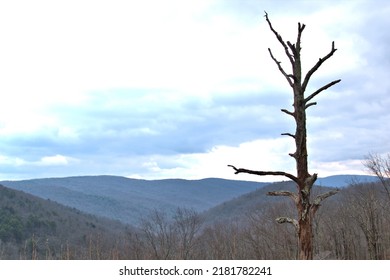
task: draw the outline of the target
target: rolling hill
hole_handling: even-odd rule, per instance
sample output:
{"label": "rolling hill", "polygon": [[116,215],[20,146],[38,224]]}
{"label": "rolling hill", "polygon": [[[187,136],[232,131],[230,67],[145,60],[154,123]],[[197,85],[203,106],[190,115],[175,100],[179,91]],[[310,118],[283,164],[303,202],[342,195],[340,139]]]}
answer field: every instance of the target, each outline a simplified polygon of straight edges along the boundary
{"label": "rolling hill", "polygon": [[[4,181],[0,183],[10,188],[23,191],[45,199],[49,199],[91,214],[117,220],[127,224],[139,225],[142,217],[146,215],[153,209],[162,210],[169,213],[180,207],[189,208],[199,212],[204,212],[236,198],[243,199],[239,197],[245,194],[263,199],[270,199],[265,194],[263,188],[271,183],[230,180],[212,178],[197,180],[172,179],[158,180],[144,180],[115,176],[108,176],[86,176],[38,179],[15,181]],[[318,179],[317,185],[332,187],[346,187],[352,180],[363,181],[375,181],[377,177],[357,175],[338,175]]]}
{"label": "rolling hill", "polygon": [[[284,181],[282,182],[276,182],[265,186],[252,192],[241,195],[241,196],[225,202],[210,209],[202,213],[203,218],[206,225],[216,223],[214,222],[233,221],[238,222],[246,220],[246,216],[251,213],[258,211],[262,212],[264,215],[264,211],[274,211],[273,216],[284,215],[290,216],[295,213],[295,208],[290,199],[282,196],[268,196],[267,193],[271,191],[280,191],[284,190],[294,192],[296,192],[296,185],[291,181]],[[317,185],[313,188],[313,196],[330,190],[330,187],[321,187]]]}
{"label": "rolling hill", "polygon": [[88,213],[118,220],[124,223],[136,225],[140,223],[140,218],[151,210],[156,209],[163,209],[168,212],[173,211],[178,207],[192,208],[197,211],[204,211],[219,204],[262,187],[268,183],[226,180],[213,178],[198,180],[169,179],[163,180],[143,180],[114,176],[82,176],[76,177],[38,179],[18,181],[4,181],[0,183],[10,188],[19,190],[72,207]]}
{"label": "rolling hill", "polygon": [[316,182],[316,185],[332,187],[338,187],[338,188],[347,186],[353,182],[358,183],[375,182],[379,180],[376,176],[362,175],[333,175],[335,176],[330,176],[323,178],[318,178]]}
{"label": "rolling hill", "polygon": [[0,259],[75,259],[96,258],[96,243],[99,242],[100,250],[104,248],[106,252],[115,247],[115,242],[127,232],[134,230],[116,221],[115,221],[83,213],[77,209],[71,208],[65,206],[49,200],[45,200],[23,192],[10,189],[0,185]]}
{"label": "rolling hill", "polygon": [[[226,180],[212,178],[200,180],[182,180],[178,179],[147,181],[114,176],[84,176],[80,177],[53,178],[16,181],[2,181],[13,189],[0,185],[0,259],[90,259],[153,258],[153,249],[144,250],[151,236],[159,236],[159,220],[155,220],[157,216],[149,216],[151,209],[162,210],[162,225],[166,225],[175,240],[180,237],[176,221],[164,220],[169,211],[173,214],[177,207],[191,208],[198,211],[200,226],[199,241],[207,244],[216,233],[214,242],[219,242],[220,235],[229,234],[230,230],[242,230],[243,235],[248,227],[262,225],[261,230],[275,230],[275,217],[282,216],[294,217],[296,212],[292,201],[283,197],[268,196],[266,192],[281,190],[297,191],[294,183],[290,181],[266,183]],[[326,192],[331,188],[324,185],[333,185],[337,187],[346,187],[353,180],[361,182],[375,181],[376,177],[342,175],[319,179],[320,185],[313,187],[313,195]],[[340,202],[344,189],[339,194],[328,199],[324,210]],[[139,223],[142,217],[146,217],[145,223]],[[179,247],[175,247],[176,253],[181,252]]]}
{"label": "rolling hill", "polygon": [[[292,206],[289,199],[285,197],[276,197],[266,195],[270,191],[278,191],[285,190],[293,192],[296,192],[296,185],[291,181],[284,181],[269,184],[252,192],[247,193],[209,209],[202,214],[206,224],[211,224],[217,221],[229,221],[234,220],[239,221],[244,216],[257,210],[268,209],[274,208],[273,211],[278,212],[289,211],[294,214],[296,210]],[[352,183],[364,183],[377,182],[378,180],[376,176],[356,175],[336,175],[322,178],[318,178],[312,192],[314,196],[328,191],[332,188],[345,188]],[[337,196],[329,198],[329,200],[337,199]]]}

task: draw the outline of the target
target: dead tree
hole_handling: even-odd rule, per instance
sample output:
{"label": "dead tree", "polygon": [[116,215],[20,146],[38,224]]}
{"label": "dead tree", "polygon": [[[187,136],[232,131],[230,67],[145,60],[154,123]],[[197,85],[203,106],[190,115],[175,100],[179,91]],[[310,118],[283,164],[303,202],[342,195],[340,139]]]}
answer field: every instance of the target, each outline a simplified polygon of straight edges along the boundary
{"label": "dead tree", "polygon": [[282,134],[293,138],[295,142],[296,148],[295,152],[288,154],[296,160],[296,168],[297,174],[295,175],[280,171],[257,171],[241,168],[237,168],[232,165],[228,165],[235,170],[235,174],[241,173],[245,173],[263,176],[269,175],[284,176],[296,183],[297,189],[296,193],[287,191],[271,192],[267,195],[278,196],[286,196],[291,198],[295,203],[297,210],[297,220],[289,217],[280,217],[275,220],[279,223],[290,223],[295,226],[298,238],[298,259],[313,259],[313,232],[312,228],[314,216],[320,205],[323,200],[337,193],[338,189],[319,195],[315,199],[311,198],[311,190],[317,178],[317,174],[310,174],[308,170],[307,136],[306,121],[306,109],[318,103],[311,101],[321,92],[340,82],[340,79],[332,81],[316,90],[309,95],[305,95],[305,91],[312,76],[320,67],[323,63],[331,57],[337,51],[333,41],[329,53],[318,60],[316,64],[310,69],[304,77],[302,76],[301,61],[301,35],[306,25],[298,23],[298,33],[295,45],[288,41],[284,41],[279,33],[273,27],[265,11],[265,17],[270,29],[284,49],[286,55],[292,67],[292,74],[289,73],[282,67],[281,62],[276,59],[269,47],[268,49],[270,56],[277,66],[279,70],[285,78],[293,91],[294,99],[293,107],[294,111],[284,109],[280,110],[295,119],[296,127],[295,134],[287,133]]}

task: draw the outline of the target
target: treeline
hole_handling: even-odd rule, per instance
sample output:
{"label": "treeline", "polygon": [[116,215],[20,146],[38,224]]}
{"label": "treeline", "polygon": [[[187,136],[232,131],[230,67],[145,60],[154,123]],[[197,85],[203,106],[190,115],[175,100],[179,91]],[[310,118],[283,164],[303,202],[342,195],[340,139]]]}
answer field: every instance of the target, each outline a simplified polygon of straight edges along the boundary
{"label": "treeline", "polygon": [[[54,223],[42,217],[28,216],[21,220],[12,209],[2,207],[0,213],[0,258],[5,259],[9,258],[22,259],[227,259],[295,259],[297,252],[296,235],[294,227],[289,224],[278,225],[274,219],[279,216],[288,216],[293,217],[295,208],[287,198],[275,198],[240,216],[223,220],[215,219],[211,224],[203,214],[192,210],[179,208],[174,214],[156,210],[145,216],[138,228],[126,229],[120,226],[114,231],[98,231],[93,228],[94,223],[87,225],[87,231],[75,223],[70,229],[77,238],[70,239],[65,235],[60,235],[58,222]],[[381,184],[366,184],[354,184],[342,190],[335,196],[325,202],[317,213],[315,228],[315,259],[390,259],[390,201]],[[53,240],[52,232],[63,237]],[[7,250],[7,246],[11,246],[14,250]],[[12,255],[6,254],[13,251]]]}

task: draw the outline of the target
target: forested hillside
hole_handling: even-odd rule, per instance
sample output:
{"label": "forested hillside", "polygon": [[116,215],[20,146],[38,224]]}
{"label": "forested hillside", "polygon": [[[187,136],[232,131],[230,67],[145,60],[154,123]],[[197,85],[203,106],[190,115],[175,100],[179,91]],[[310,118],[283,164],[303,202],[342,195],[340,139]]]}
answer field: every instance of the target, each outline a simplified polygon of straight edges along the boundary
{"label": "forested hillside", "polygon": [[[289,224],[279,224],[274,220],[278,217],[284,216],[295,218],[295,207],[290,199],[279,197],[267,197],[264,192],[278,190],[293,190],[294,186],[289,181],[268,186],[262,189],[225,203],[200,215],[193,214],[186,219],[186,223],[175,221],[168,223],[163,213],[154,213],[141,229],[149,237],[144,241],[143,253],[145,258],[180,258],[183,247],[176,244],[187,244],[186,248],[190,248],[187,254],[188,258],[203,259],[297,259],[297,239],[294,227]],[[339,193],[325,202],[319,210],[314,232],[315,244],[314,252],[316,259],[390,259],[390,203],[384,189],[380,183],[360,183],[341,189]],[[326,188],[314,187],[314,195],[329,190]],[[179,233],[193,233],[191,240],[187,240]]]}
{"label": "forested hillside", "polygon": [[[259,190],[259,197],[263,197],[261,189],[271,183],[231,180],[227,180],[216,178],[210,178],[199,180],[168,179],[162,180],[142,180],[116,176],[80,176],[76,177],[50,178],[15,181],[2,181],[0,184],[13,189],[20,190],[45,199],[49,199],[91,214],[117,220],[127,224],[140,225],[140,221],[143,215],[155,209],[163,210],[172,213],[179,207],[192,209],[199,212],[206,211],[220,204],[256,190]],[[317,179],[321,185],[331,187],[342,187],[348,185],[353,178],[363,181],[373,180],[377,177],[369,176],[363,176],[342,175]]]}
{"label": "forested hillside", "polygon": [[[242,195],[203,212],[198,212],[193,209],[177,208],[173,213],[158,209],[145,212],[137,227],[131,228],[120,223],[86,214],[51,201],[37,198],[22,192],[0,187],[0,259],[6,259],[295,259],[297,255],[296,233],[293,225],[276,223],[275,219],[280,216],[295,217],[295,208],[291,200],[283,197],[275,197],[267,196],[267,192],[281,190],[293,191],[295,187],[291,182],[278,182]],[[315,259],[390,259],[390,202],[381,183],[357,183],[341,189],[339,193],[325,202],[319,210],[315,226]],[[327,191],[331,188],[316,186],[313,190],[313,195]]]}
{"label": "forested hillside", "polygon": [[95,258],[109,258],[118,247],[119,237],[125,234],[129,228],[117,222],[85,214],[76,209],[72,209],[51,201],[41,199],[25,193],[0,186],[0,259],[67,259],[80,258],[84,259]]}
{"label": "forested hillside", "polygon": [[144,214],[154,209],[163,209],[168,212],[174,212],[177,207],[184,207],[202,211],[206,210],[223,202],[260,188],[268,183],[228,180],[213,178],[198,180],[169,179],[163,180],[141,180],[115,176],[81,176],[77,177],[53,178],[14,181],[6,181],[0,182],[5,186],[26,192],[45,199],[49,199],[91,214],[118,220],[124,223],[135,225],[139,225],[140,219]]}

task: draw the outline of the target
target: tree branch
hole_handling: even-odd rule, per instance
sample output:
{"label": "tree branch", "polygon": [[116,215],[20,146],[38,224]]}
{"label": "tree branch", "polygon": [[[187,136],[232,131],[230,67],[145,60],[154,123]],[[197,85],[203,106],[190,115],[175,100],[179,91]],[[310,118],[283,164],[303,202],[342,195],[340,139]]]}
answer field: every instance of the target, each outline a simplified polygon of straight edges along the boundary
{"label": "tree branch", "polygon": [[295,152],[293,153],[292,153],[287,154],[295,159],[297,159],[297,153]]}
{"label": "tree branch", "polygon": [[300,49],[301,35],[305,27],[305,24],[298,23],[298,33],[297,37],[296,48],[298,51],[299,54],[301,47]]}
{"label": "tree branch", "polygon": [[333,40],[331,50],[327,55],[322,58],[319,58],[319,60],[308,72],[305,77],[304,81],[302,85],[302,89],[304,92],[306,88],[311,77],[314,72],[318,70],[318,69],[322,64],[324,62],[332,56],[337,49],[336,50],[334,46],[334,42]]}
{"label": "tree branch", "polygon": [[271,191],[273,192],[268,192],[267,195],[272,196],[286,196],[290,197],[296,204],[298,202],[298,198],[297,194],[294,193],[289,191]]}
{"label": "tree branch", "polygon": [[294,82],[297,82],[298,81],[296,77],[297,76],[295,76],[292,74],[290,74],[286,75],[294,80]]}
{"label": "tree branch", "polygon": [[289,111],[285,109],[281,109],[281,111],[285,113],[294,117],[295,119],[295,114],[294,113]]}
{"label": "tree branch", "polygon": [[305,109],[305,110],[311,106],[317,105],[317,102],[313,102],[306,104]]}
{"label": "tree branch", "polygon": [[298,178],[291,174],[285,172],[279,171],[257,171],[240,168],[236,168],[236,167],[232,165],[227,165],[235,170],[235,174],[244,173],[262,176],[272,175],[273,176],[284,176],[292,180],[297,183],[298,183]]}
{"label": "tree branch", "polygon": [[290,133],[282,133],[281,135],[285,136],[289,136],[295,139],[295,135],[294,135]]}
{"label": "tree branch", "polygon": [[314,199],[313,204],[313,205],[320,206],[321,202],[327,198],[336,194],[339,192],[339,189],[335,189],[337,190],[333,190],[319,195]]}
{"label": "tree branch", "polygon": [[381,157],[380,155],[376,154],[370,153],[366,158],[363,164],[367,168],[369,172],[377,176],[385,190],[388,197],[390,203],[389,177],[390,179],[390,154],[387,155],[387,159],[386,157]]}
{"label": "tree branch", "polygon": [[268,24],[271,30],[275,35],[278,40],[284,48],[285,50],[285,52],[290,61],[293,66],[294,64],[294,60],[293,55],[289,52],[288,47],[284,41],[281,36],[273,27],[268,17],[268,15],[266,11],[265,13],[265,17]]}
{"label": "tree branch", "polygon": [[287,41],[287,44],[291,50],[295,58],[298,54],[297,51],[297,50],[294,44],[290,44],[292,43],[289,41]]}
{"label": "tree branch", "polygon": [[310,176],[305,179],[305,185],[311,187],[313,186],[315,181],[317,180],[318,175],[319,174],[315,173],[314,174]]}
{"label": "tree branch", "polygon": [[[305,103],[306,103],[312,99],[321,92],[327,89],[335,84],[339,83],[342,80],[340,79],[333,81],[325,85],[317,90],[306,98],[305,99]],[[306,106],[308,106],[307,104]]]}
{"label": "tree branch", "polygon": [[281,223],[279,224],[286,223],[291,223],[296,229],[297,231],[299,227],[298,221],[295,219],[290,218],[286,217],[278,217],[276,220],[276,222]]}
{"label": "tree branch", "polygon": [[273,55],[271,50],[269,47],[268,50],[272,59],[273,59],[276,64],[277,64],[278,68],[283,75],[284,75],[288,82],[291,87],[293,87],[293,83],[290,78],[290,76],[295,77],[292,75],[287,74],[281,66],[281,62],[277,60],[276,59]]}
{"label": "tree branch", "polygon": [[321,205],[321,202],[327,198],[336,194],[339,192],[339,189],[337,189],[319,195],[314,199],[312,204],[311,207],[312,214],[314,215]]}

